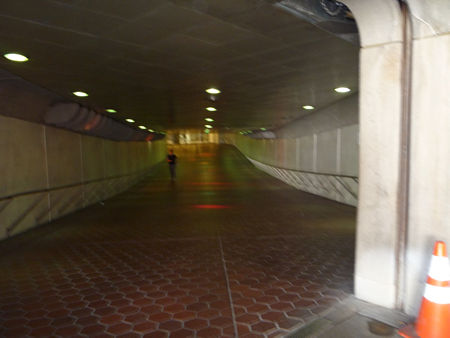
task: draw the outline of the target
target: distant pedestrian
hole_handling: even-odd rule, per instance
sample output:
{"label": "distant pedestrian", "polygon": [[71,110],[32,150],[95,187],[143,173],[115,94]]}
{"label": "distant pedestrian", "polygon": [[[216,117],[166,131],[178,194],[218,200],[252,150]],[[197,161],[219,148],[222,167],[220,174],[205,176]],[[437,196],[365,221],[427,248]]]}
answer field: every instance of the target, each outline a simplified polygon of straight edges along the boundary
{"label": "distant pedestrian", "polygon": [[174,153],[172,148],[171,150],[170,148],[169,153],[167,156],[167,161],[169,165],[170,174],[171,176],[171,180],[174,181],[176,177],[176,163],[177,157]]}

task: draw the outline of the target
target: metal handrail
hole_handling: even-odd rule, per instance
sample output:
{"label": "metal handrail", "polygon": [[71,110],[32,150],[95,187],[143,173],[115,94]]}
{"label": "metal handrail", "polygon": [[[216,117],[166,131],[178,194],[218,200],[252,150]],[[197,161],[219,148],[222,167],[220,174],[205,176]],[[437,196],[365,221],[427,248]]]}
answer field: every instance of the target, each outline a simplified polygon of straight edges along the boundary
{"label": "metal handrail", "polygon": [[357,176],[345,175],[334,173],[323,173],[311,171],[301,170],[277,166],[260,161],[246,156],[248,158],[254,161],[258,162],[267,166],[283,170],[298,172],[311,174],[327,176],[336,176],[340,177],[351,178],[355,180],[356,181],[358,181],[359,177]]}
{"label": "metal handrail", "polygon": [[40,193],[46,193],[59,190],[81,186],[88,184],[105,181],[109,180],[114,179],[138,175],[148,173],[148,170],[143,171],[136,173],[106,177],[107,178],[95,179],[89,180],[76,183],[69,184],[56,187],[41,189],[27,191],[0,197],[0,202],[7,200],[29,195]]}

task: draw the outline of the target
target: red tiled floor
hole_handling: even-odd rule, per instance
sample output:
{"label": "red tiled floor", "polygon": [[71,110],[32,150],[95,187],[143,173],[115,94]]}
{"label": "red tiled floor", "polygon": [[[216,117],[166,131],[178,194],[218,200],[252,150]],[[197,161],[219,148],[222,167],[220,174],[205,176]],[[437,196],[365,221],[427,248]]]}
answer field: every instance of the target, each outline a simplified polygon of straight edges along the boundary
{"label": "red tiled floor", "polygon": [[86,335],[88,336],[92,336],[101,333],[105,331],[105,326],[104,326],[96,324],[94,325],[88,326],[84,326],[82,330],[81,329],[81,333]]}
{"label": "red tiled floor", "polygon": [[156,322],[147,321],[136,325],[134,325],[134,331],[140,333],[142,333],[153,332],[157,327],[158,326]]}
{"label": "red tiled floor", "polygon": [[206,328],[208,325],[208,321],[201,319],[193,319],[188,321],[183,325],[188,328],[194,330],[198,330],[204,328]]}
{"label": "red tiled floor", "polygon": [[124,321],[133,324],[137,324],[146,321],[148,317],[147,314],[140,312],[136,313],[131,315],[129,315],[123,319]]}
{"label": "red tiled floor", "polygon": [[107,331],[114,335],[117,335],[126,333],[130,332],[133,326],[129,324],[125,323],[118,323],[120,324],[116,324],[109,327]]}
{"label": "red tiled floor", "polygon": [[207,338],[212,337],[218,337],[222,336],[222,331],[216,328],[210,327],[209,328],[205,328],[198,331],[197,333],[197,337]]}
{"label": "red tiled floor", "polygon": [[173,318],[179,320],[187,321],[188,320],[196,318],[197,316],[200,318],[204,318],[199,315],[201,313],[192,312],[194,311],[183,311],[181,312],[180,312],[173,314]]}
{"label": "red tiled floor", "polygon": [[260,317],[258,315],[245,313],[237,317],[236,320],[239,323],[247,324],[250,325],[254,323],[258,323],[260,321]]}
{"label": "red tiled floor", "polygon": [[71,326],[66,326],[59,328],[56,329],[55,334],[56,336],[69,337],[73,337],[79,333],[80,329],[80,327],[73,325],[69,325]]}
{"label": "red tiled floor", "polygon": [[179,329],[181,330],[177,330],[170,333],[170,337],[173,338],[182,338],[195,337],[195,332],[191,330],[185,329]]}
{"label": "red tiled floor", "polygon": [[45,327],[34,329],[31,331],[30,335],[36,337],[49,337],[53,335],[56,329],[56,328],[49,326],[45,326]]}
{"label": "red tiled floor", "polygon": [[166,338],[170,335],[167,332],[163,331],[154,331],[152,332],[145,335],[144,334],[144,338]]}
{"label": "red tiled floor", "polygon": [[[179,179],[175,185],[168,184],[165,166],[156,170],[155,174],[126,193],[14,238],[0,244],[0,337],[54,336],[195,337],[235,337],[268,337],[283,336],[291,330],[315,318],[317,314],[345,298],[352,290],[354,239],[354,209],[295,190],[256,170],[231,147],[212,147],[207,151],[180,154]],[[219,205],[227,208],[197,208],[198,205]],[[198,161],[200,152],[210,154]]]}
{"label": "red tiled floor", "polygon": [[159,324],[159,328],[170,332],[172,331],[176,331],[178,329],[182,328],[183,324],[182,322],[174,320],[170,320]]}

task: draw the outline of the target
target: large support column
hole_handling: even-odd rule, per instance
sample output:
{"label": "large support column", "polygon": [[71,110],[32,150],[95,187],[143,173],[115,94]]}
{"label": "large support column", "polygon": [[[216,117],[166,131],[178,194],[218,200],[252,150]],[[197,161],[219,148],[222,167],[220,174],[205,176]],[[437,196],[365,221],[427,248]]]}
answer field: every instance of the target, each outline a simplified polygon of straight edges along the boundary
{"label": "large support column", "polygon": [[411,314],[417,314],[422,296],[434,240],[444,240],[450,246],[450,54],[450,4],[448,0],[425,1],[421,0],[409,0],[414,33],[412,59],[413,72],[412,77],[411,143],[411,166],[410,199],[406,278],[405,311]]}
{"label": "large support column", "polygon": [[355,293],[358,298],[391,308],[397,306],[397,294],[399,290],[398,271],[400,263],[398,246],[400,241],[399,226],[399,208],[401,196],[400,186],[402,94],[402,23],[399,3],[391,0],[378,0],[375,5],[374,0],[343,0],[355,16],[361,36],[360,67],[360,175],[357,228],[355,280]]}

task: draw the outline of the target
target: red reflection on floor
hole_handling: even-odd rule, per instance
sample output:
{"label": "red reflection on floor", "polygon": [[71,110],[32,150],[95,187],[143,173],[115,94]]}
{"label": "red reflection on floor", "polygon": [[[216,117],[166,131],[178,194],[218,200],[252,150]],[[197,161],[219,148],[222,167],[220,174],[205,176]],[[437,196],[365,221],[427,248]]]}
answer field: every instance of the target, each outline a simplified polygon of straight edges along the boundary
{"label": "red reflection on floor", "polygon": [[224,186],[228,186],[233,184],[230,182],[192,182],[188,184],[192,185],[203,186],[207,185]]}
{"label": "red reflection on floor", "polygon": [[201,209],[224,209],[231,208],[231,206],[227,205],[219,205],[209,204],[207,205],[194,205],[194,208]]}

